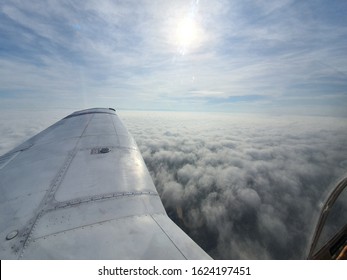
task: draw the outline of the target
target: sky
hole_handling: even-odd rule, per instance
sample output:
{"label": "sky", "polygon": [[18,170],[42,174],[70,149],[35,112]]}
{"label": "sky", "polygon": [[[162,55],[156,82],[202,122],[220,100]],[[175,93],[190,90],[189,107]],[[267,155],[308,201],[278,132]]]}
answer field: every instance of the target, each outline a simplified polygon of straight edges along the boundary
{"label": "sky", "polygon": [[314,224],[326,194],[337,179],[347,172],[347,23],[347,2],[334,0],[278,1],[247,0],[241,1],[54,1],[36,1],[2,0],[0,6],[0,155],[76,110],[94,107],[114,107],[137,143],[169,216],[215,259],[305,259]]}
{"label": "sky", "polygon": [[216,0],[174,1],[37,1],[5,0],[0,2],[0,109],[56,108],[71,109],[81,109],[91,107],[113,107],[124,110],[200,111],[305,115],[347,116],[347,32],[347,2],[336,0],[326,1],[320,0],[294,1],[290,0],[270,1],[255,0],[235,1]]}

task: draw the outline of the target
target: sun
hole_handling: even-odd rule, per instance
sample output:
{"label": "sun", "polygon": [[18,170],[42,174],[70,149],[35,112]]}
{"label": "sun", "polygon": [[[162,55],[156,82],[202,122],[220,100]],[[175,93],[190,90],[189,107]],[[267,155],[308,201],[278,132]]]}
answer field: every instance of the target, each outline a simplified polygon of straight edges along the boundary
{"label": "sun", "polygon": [[177,43],[180,48],[186,49],[193,46],[197,39],[198,31],[197,24],[195,20],[191,18],[187,17],[180,20],[177,25],[176,32],[176,41]]}

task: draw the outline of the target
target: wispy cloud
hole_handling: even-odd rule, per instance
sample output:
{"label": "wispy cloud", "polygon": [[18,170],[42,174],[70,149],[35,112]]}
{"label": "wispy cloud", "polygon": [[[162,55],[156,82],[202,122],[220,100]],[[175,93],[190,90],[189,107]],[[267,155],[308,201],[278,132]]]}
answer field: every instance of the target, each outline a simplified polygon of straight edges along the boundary
{"label": "wispy cloud", "polygon": [[[27,106],[40,103],[42,107],[49,105],[48,99],[61,104],[73,103],[79,107],[98,105],[109,106],[110,102],[122,108],[172,109],[173,99],[176,111],[200,104],[198,109],[230,111],[228,100],[233,96],[261,95],[268,98],[268,103],[258,103],[263,111],[272,109],[265,104],[281,107],[287,98],[297,98],[297,104],[304,102],[305,107],[315,111],[325,103],[313,105],[301,98],[318,94],[328,96],[336,94],[347,96],[346,69],[347,22],[341,11],[346,10],[346,4],[341,2],[309,1],[277,1],[273,4],[266,1],[200,1],[128,1],[124,2],[106,1],[71,1],[67,2],[55,1],[3,1],[0,5],[1,22],[0,33],[1,84],[0,91],[3,96],[16,92],[10,104],[6,98],[2,106],[12,107],[21,99],[32,100]],[[181,21],[187,18],[194,22],[194,31],[187,35],[195,39],[188,44],[182,43],[177,35],[177,29]],[[224,102],[224,106],[218,107],[211,105],[210,98]],[[347,98],[340,98],[338,103],[346,104]],[[246,106],[241,110],[249,111]]]}

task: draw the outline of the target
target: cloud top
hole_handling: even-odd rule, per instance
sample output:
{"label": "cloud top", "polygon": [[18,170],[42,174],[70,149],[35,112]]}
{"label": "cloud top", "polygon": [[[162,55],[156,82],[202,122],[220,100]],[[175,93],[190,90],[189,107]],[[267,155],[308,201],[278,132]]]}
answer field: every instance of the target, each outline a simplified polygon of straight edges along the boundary
{"label": "cloud top", "polygon": [[343,163],[347,157],[347,150],[344,144],[347,138],[346,122],[342,119],[326,118],[257,118],[244,116],[220,115],[213,114],[145,113],[141,114],[123,113],[122,118],[136,139],[169,215],[177,223],[216,259],[294,259],[305,258],[307,248],[324,196],[334,181],[346,171]]}

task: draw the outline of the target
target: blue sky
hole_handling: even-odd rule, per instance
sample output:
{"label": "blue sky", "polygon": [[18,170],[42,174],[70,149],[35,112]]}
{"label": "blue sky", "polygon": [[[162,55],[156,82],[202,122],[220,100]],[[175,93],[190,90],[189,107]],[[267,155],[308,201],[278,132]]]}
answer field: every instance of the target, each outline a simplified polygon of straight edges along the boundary
{"label": "blue sky", "polygon": [[0,109],[25,108],[57,108],[114,107],[118,109],[212,111],[347,116],[347,1],[293,1],[289,0],[275,1],[205,1],[30,1],[5,0],[0,3]]}

